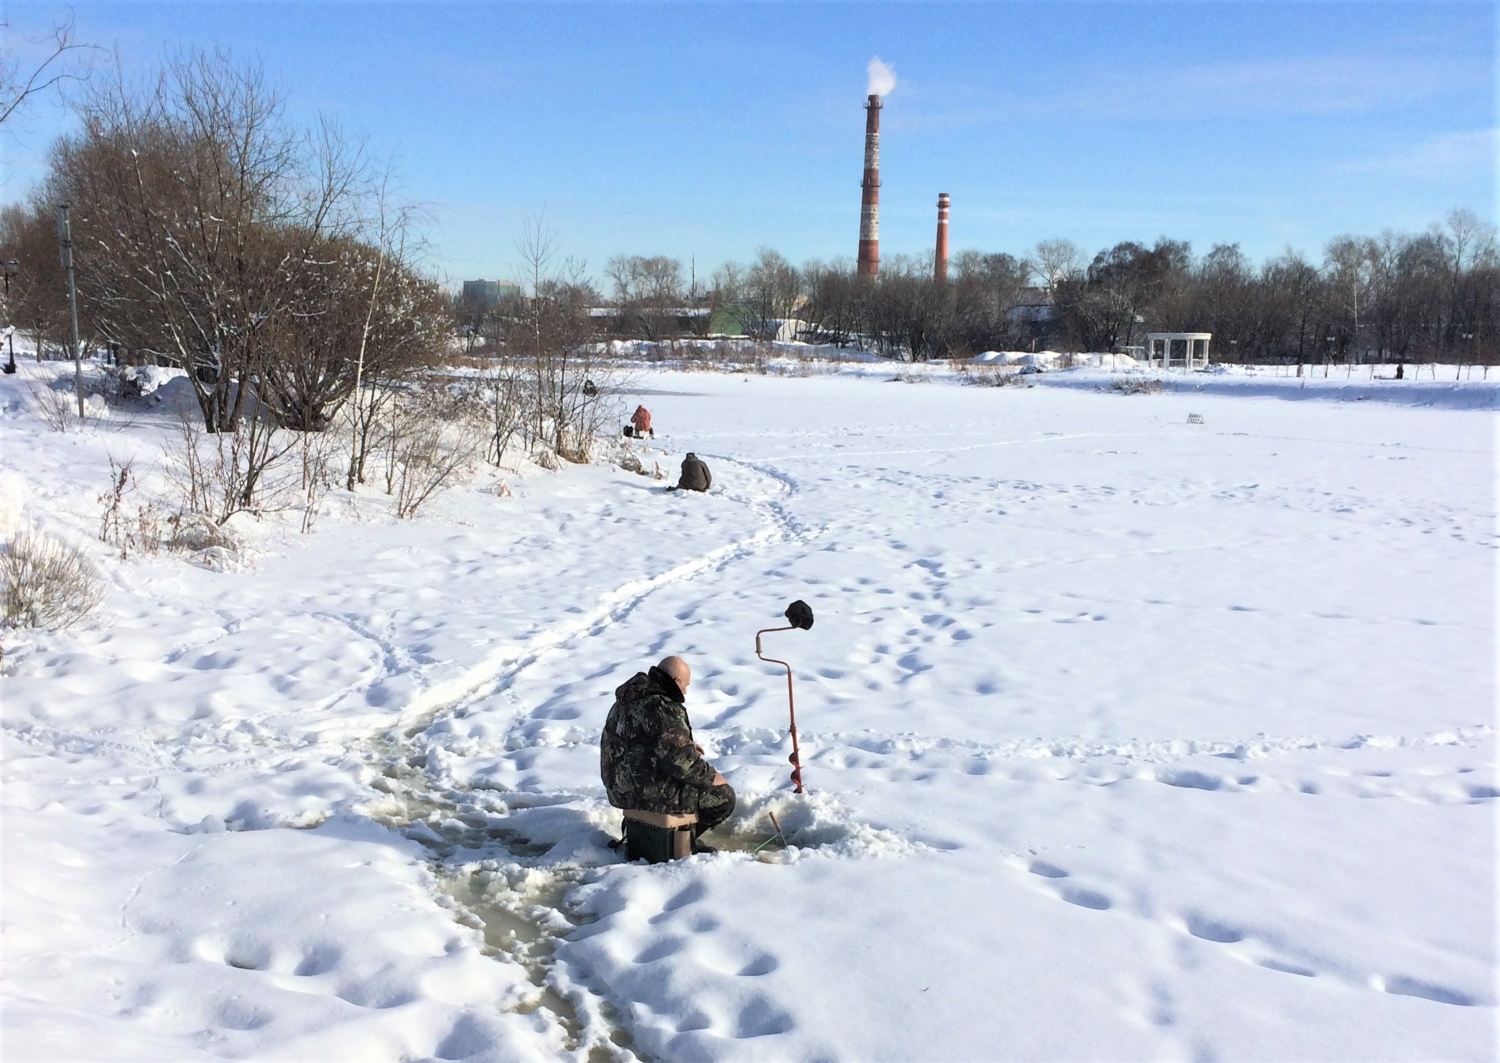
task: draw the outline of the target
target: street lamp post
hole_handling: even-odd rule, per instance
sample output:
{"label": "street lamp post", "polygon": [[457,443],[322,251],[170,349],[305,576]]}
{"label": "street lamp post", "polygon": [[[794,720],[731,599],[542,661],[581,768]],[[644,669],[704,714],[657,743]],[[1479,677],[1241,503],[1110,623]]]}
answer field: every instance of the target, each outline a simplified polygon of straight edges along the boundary
{"label": "street lamp post", "polygon": [[7,361],[2,371],[8,375],[16,373],[17,369],[14,356],[14,326],[13,315],[10,311],[9,296],[9,286],[11,278],[18,273],[19,264],[17,260],[11,259],[4,262],[3,267],[4,288],[6,303],[7,317],[13,319],[8,322],[9,330],[7,335],[9,351]]}
{"label": "street lamp post", "polygon": [[79,338],[76,304],[76,293],[73,258],[73,245],[69,221],[69,204],[58,204],[57,213],[61,260],[67,276],[70,308],[72,342],[75,365],[75,387],[80,421],[85,418],[85,411],[81,365],[81,346]]}

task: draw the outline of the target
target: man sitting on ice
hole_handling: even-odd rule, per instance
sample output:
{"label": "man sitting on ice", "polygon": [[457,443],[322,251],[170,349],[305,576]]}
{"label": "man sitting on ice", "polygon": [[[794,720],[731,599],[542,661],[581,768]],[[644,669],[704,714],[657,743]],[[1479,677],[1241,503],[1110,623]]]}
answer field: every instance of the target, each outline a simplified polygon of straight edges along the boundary
{"label": "man sitting on ice", "polygon": [[696,822],[690,826],[693,852],[713,851],[697,841],[699,835],[725,821],[734,810],[736,795],[723,776],[704,759],[701,746],[696,745],[685,708],[685,695],[691,680],[690,667],[681,657],[669,656],[647,672],[640,672],[618,688],[601,737],[601,776],[612,806],[647,814],[646,818],[625,817],[627,849],[637,848],[630,844],[630,834],[655,817],[661,822],[696,814]]}
{"label": "man sitting on ice", "polygon": [[631,418],[631,424],[635,438],[644,438],[648,436],[654,439],[654,428],[652,427],[651,414],[643,405],[639,405]]}
{"label": "man sitting on ice", "polygon": [[712,483],[712,477],[705,463],[693,453],[688,452],[682,462],[679,482],[667,490],[689,490],[707,493]]}

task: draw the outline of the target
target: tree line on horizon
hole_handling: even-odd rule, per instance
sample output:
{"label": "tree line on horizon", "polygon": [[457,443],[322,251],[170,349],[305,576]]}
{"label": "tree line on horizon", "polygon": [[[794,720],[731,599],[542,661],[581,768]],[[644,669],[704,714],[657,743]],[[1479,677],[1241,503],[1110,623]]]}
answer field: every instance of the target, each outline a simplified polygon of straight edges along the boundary
{"label": "tree line on horizon", "polygon": [[[964,250],[951,259],[946,283],[934,280],[932,254],[887,258],[875,280],[856,276],[853,260],[811,261],[797,268],[775,251],[764,247],[750,264],[725,263],[700,287],[674,257],[621,255],[607,262],[602,285],[574,271],[570,299],[594,307],[599,335],[653,341],[709,336],[734,329],[757,339],[796,338],[841,347],[859,346],[914,360],[965,357],[991,350],[1127,351],[1144,346],[1147,332],[1212,332],[1215,360],[1239,362],[1492,362],[1500,342],[1500,248],[1494,227],[1463,208],[1422,232],[1338,237],[1327,244],[1320,262],[1291,249],[1256,266],[1236,244],[1218,244],[1196,257],[1188,243],[1164,237],[1149,245],[1128,240],[1090,255],[1069,240],[1046,240],[1025,256]],[[472,343],[498,336],[509,305],[459,297],[453,300],[460,330]]]}

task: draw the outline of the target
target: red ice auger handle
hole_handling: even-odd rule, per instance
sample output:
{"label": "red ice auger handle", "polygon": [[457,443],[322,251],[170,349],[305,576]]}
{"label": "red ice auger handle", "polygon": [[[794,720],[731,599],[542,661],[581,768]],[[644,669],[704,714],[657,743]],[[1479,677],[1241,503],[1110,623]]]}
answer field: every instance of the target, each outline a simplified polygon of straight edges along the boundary
{"label": "red ice auger handle", "polygon": [[764,662],[778,664],[786,669],[787,677],[790,727],[793,749],[788,761],[794,766],[790,778],[794,785],[794,793],[803,793],[800,751],[796,722],[792,672],[791,666],[785,661],[766,657],[762,652],[761,635],[796,629],[810,629],[813,624],[812,609],[799,599],[789,606],[785,614],[790,623],[785,626],[758,630],[755,637],[756,656]]}

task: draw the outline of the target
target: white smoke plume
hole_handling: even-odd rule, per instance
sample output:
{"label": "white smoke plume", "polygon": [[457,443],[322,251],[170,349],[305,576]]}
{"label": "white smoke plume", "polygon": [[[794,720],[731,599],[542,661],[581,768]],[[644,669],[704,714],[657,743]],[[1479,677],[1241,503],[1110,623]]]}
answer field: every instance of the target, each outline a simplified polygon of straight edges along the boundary
{"label": "white smoke plume", "polygon": [[893,65],[883,62],[876,56],[870,59],[867,65],[867,94],[884,96],[890,93],[896,86],[896,77]]}

